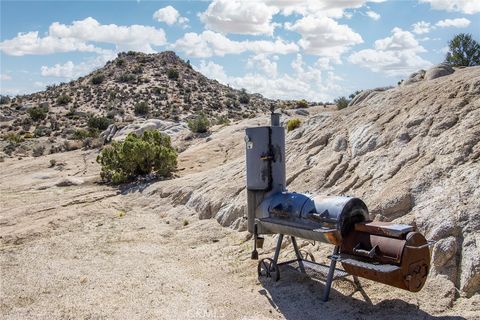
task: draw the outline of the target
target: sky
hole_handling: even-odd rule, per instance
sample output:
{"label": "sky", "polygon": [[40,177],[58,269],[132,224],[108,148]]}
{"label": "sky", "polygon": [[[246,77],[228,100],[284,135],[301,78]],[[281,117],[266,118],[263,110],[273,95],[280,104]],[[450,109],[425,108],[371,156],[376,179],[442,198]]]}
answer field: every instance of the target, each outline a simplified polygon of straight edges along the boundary
{"label": "sky", "polygon": [[458,33],[469,33],[480,42],[480,0],[411,0],[407,1],[323,0],[289,0],[137,1],[20,1],[0,1],[0,93],[11,95],[30,93],[43,90],[50,84],[70,81],[97,69],[116,57],[119,52],[132,50],[150,53],[173,50],[182,58],[190,61],[194,68],[209,77],[236,88],[244,88],[251,93],[255,92],[274,99],[303,99],[326,102],[362,89],[393,85],[419,69],[425,69],[444,60],[449,40]]}

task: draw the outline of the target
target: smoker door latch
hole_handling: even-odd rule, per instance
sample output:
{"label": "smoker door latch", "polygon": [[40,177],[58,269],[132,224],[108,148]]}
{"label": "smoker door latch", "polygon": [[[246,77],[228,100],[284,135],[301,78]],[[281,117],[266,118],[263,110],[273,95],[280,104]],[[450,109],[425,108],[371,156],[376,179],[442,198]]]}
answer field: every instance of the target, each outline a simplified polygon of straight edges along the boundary
{"label": "smoker door latch", "polygon": [[371,259],[374,258],[374,257],[376,253],[377,245],[376,245],[370,250],[361,249],[361,247],[360,243],[356,245],[353,250],[354,254],[358,255],[359,256],[367,257]]}
{"label": "smoker door latch", "polygon": [[265,155],[262,155],[260,158],[260,159],[265,161],[269,161],[274,159],[273,155],[269,154]]}

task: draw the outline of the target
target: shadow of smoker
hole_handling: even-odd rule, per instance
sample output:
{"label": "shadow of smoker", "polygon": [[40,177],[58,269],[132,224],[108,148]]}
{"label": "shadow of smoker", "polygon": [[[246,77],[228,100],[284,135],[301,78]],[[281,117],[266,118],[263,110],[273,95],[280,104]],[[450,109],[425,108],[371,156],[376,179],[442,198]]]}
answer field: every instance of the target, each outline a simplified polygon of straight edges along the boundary
{"label": "shadow of smoker", "polygon": [[[413,319],[466,320],[462,316],[434,316],[422,310],[416,305],[400,299],[386,299],[376,304],[372,303],[366,292],[348,279],[339,280],[337,284],[343,287],[348,286],[347,290],[351,290],[350,294],[341,293],[333,287],[331,291],[332,299],[328,302],[322,302],[321,298],[326,284],[315,279],[284,266],[281,270],[283,281],[275,282],[271,279],[258,277],[264,289],[259,290],[259,294],[265,297],[274,309],[281,313],[287,319],[293,320],[318,319],[386,319],[390,320]],[[357,291],[362,295],[363,300],[354,296]]]}

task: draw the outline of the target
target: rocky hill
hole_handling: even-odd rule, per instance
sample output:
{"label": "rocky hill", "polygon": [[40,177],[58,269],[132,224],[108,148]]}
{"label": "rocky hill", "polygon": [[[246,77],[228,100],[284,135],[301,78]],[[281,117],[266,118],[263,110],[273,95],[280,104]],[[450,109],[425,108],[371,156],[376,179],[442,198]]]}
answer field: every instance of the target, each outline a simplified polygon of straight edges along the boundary
{"label": "rocky hill", "polygon": [[[177,122],[184,122],[202,112],[214,123],[254,117],[258,114],[268,110],[273,101],[264,98],[258,94],[251,94],[225,86],[214,80],[209,79],[193,69],[191,65],[178,57],[174,52],[167,51],[157,54],[146,54],[134,52],[122,53],[114,60],[88,75],[67,83],[49,86],[45,91],[6,100],[0,107],[0,135],[3,141],[0,146],[7,155],[36,155],[76,149],[84,145],[85,138],[95,139],[98,135],[98,131],[104,130],[109,123],[114,123],[120,128],[130,123],[147,118],[152,118]],[[100,146],[101,141],[88,141],[87,145]],[[99,118],[96,122],[88,123],[92,117]]]}

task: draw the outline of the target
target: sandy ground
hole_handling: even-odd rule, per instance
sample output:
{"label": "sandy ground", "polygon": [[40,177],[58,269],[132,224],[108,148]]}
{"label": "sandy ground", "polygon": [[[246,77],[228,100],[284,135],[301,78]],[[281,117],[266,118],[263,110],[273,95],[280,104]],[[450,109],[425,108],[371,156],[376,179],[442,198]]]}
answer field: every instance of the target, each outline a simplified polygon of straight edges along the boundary
{"label": "sandy ground", "polygon": [[[438,278],[430,279],[422,292],[413,294],[362,279],[363,292],[355,291],[350,281],[335,281],[330,302],[321,302],[323,283],[289,270],[281,268],[281,280],[276,283],[258,281],[256,273],[256,261],[250,260],[251,244],[246,234],[222,227],[215,220],[197,220],[196,213],[183,206],[174,207],[159,196],[142,193],[147,185],[135,185],[120,190],[99,184],[94,151],[75,151],[36,158],[8,159],[0,165],[1,232],[0,253],[1,280],[0,287],[0,313],[4,319],[242,319],[479,319],[480,301],[477,295],[468,300],[458,299],[454,302],[449,299]],[[303,249],[311,251],[320,262],[331,247],[314,245],[302,242]],[[262,257],[272,255],[274,239],[268,237]],[[290,245],[283,250],[281,259],[292,257],[292,249]],[[55,186],[68,177],[77,185]],[[50,159],[55,159],[57,164],[49,169]]]}

